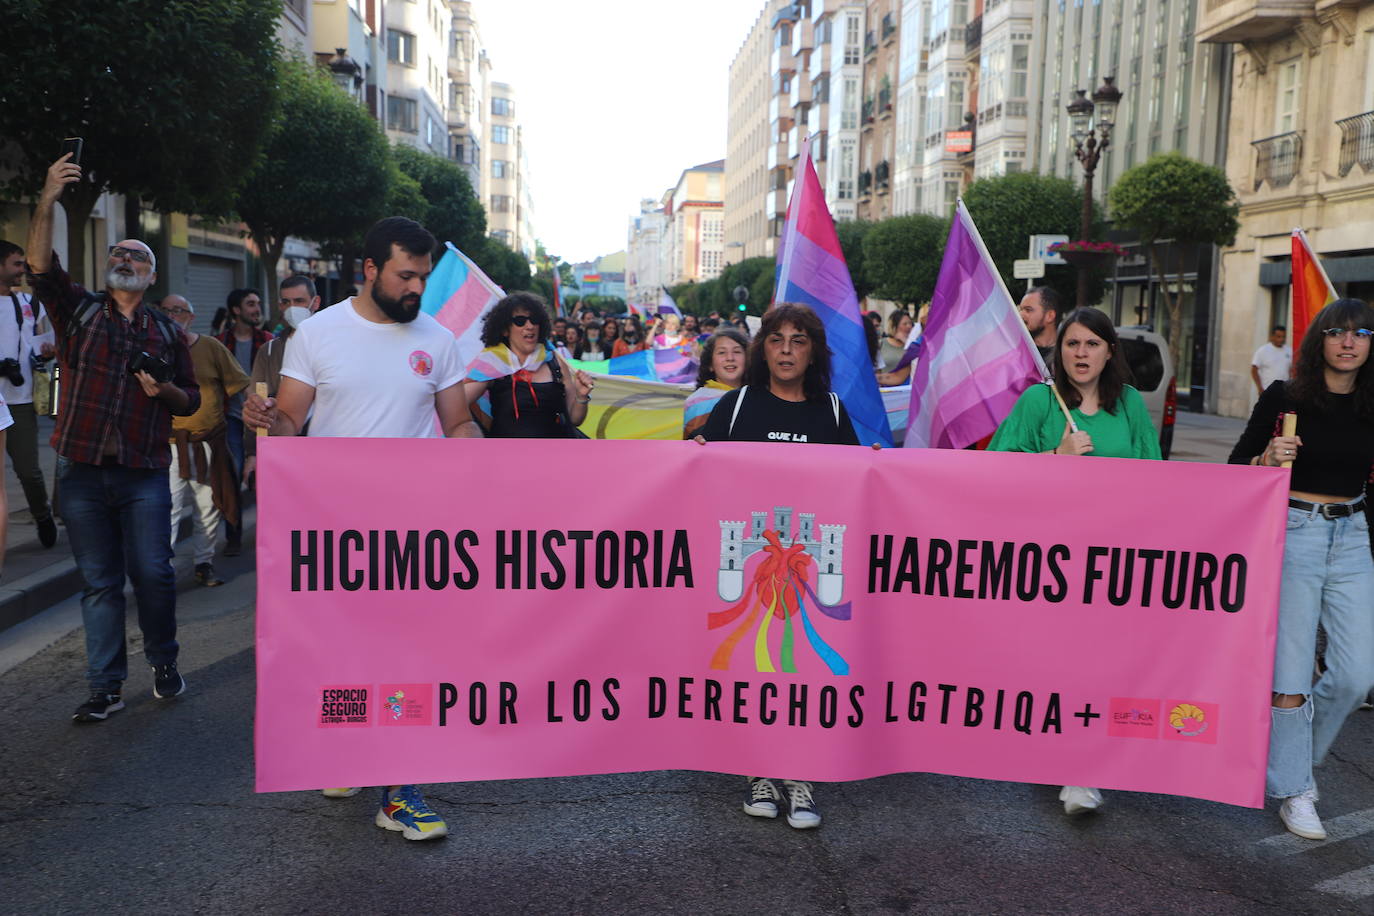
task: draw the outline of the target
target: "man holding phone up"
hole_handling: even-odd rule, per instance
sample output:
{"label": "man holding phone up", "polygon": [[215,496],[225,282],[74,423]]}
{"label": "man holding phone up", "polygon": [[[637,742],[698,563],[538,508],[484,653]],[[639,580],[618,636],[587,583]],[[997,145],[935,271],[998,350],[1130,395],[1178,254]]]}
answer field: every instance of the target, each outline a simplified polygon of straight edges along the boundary
{"label": "man holding phone up", "polygon": [[53,208],[66,186],[81,180],[81,168],[66,153],[50,167],[31,222],[27,246],[30,284],[53,324],[62,376],[59,416],[51,442],[58,456],[61,510],[84,583],[82,609],[86,635],[90,697],[72,715],[76,722],[96,722],[123,708],[121,683],[127,678],[124,584],[126,574],[134,584],[146,658],[153,669],[155,697],[174,698],[186,688],[177,666],[174,574],[167,528],[172,506],[168,478],[172,415],[189,416],[199,408],[200,396],[186,339],[170,319],[144,304],[144,293],[156,277],[156,258],[147,244],[130,238],[111,247],[105,266],[105,292],[91,293],[70,279],[52,248]]}

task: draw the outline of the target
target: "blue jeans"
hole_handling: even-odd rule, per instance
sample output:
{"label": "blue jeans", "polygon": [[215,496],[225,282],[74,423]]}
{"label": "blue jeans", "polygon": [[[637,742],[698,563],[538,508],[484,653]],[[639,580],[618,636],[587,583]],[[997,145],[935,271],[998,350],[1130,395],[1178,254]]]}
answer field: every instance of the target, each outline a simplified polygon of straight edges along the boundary
{"label": "blue jeans", "polygon": [[88,660],[87,679],[92,690],[118,690],[127,675],[124,586],[126,573],[133,584],[147,662],[153,666],[177,661],[175,576],[171,563],[172,552],[167,532],[171,506],[168,471],[94,466],[59,457],[57,474],[61,488],[61,511],[72,546],[74,558],[86,584],[81,599]]}
{"label": "blue jeans", "polygon": [[[1297,795],[1314,786],[1312,767],[1323,760],[1350,711],[1355,710],[1374,685],[1374,562],[1371,558],[1368,520],[1362,511],[1343,518],[1327,519],[1317,513],[1289,508],[1280,597],[1273,692],[1308,697],[1303,706],[1292,709],[1273,708],[1267,779],[1267,794],[1278,798]],[[1316,635],[1319,622],[1329,635],[1325,658],[1327,669],[1314,686]]]}

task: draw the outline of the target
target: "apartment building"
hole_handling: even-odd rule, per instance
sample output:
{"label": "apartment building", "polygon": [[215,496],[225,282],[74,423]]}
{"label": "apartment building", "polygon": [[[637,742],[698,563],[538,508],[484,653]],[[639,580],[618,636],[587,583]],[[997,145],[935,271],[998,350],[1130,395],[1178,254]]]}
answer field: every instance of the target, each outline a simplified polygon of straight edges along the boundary
{"label": "apartment building", "polygon": [[448,97],[448,60],[452,19],[447,4],[441,0],[389,0],[385,3],[387,64],[387,92],[384,124],[389,138],[446,158],[449,154],[448,121],[446,112]]}
{"label": "apartment building", "polygon": [[1240,228],[1235,244],[1221,253],[1221,283],[1224,321],[1219,337],[1220,365],[1216,410],[1230,416],[1247,416],[1255,396],[1248,369],[1251,357],[1272,325],[1290,322],[1291,229],[1302,226],[1340,295],[1371,299],[1374,289],[1374,3],[1327,0],[1276,3],[1253,0],[1210,0],[1198,15],[1197,27],[1198,54],[1234,49],[1235,60],[1230,84],[1229,136],[1225,148],[1225,167],[1240,200]]}
{"label": "apartment building", "polygon": [[857,188],[857,219],[880,220],[893,215],[892,198],[896,132],[895,111],[899,55],[898,46],[901,6],[900,0],[868,0],[863,45],[861,123]]}
{"label": "apartment building", "polygon": [[856,219],[858,214],[857,189],[859,170],[864,67],[862,53],[866,6],[863,0],[815,0],[811,5],[812,26],[808,73],[811,85],[811,105],[806,118],[807,129],[813,133],[813,157],[829,208],[836,221]]}
{"label": "apartment building", "polygon": [[[640,200],[639,215],[630,218],[626,254],[626,301],[635,304],[649,304],[658,302],[660,289],[665,283],[665,242],[667,218],[661,201],[649,198]],[[729,229],[727,219],[730,211],[727,203],[723,216],[723,224],[728,237]]]}
{"label": "apartment building", "polygon": [[930,0],[902,0],[899,25],[902,31],[898,44],[896,90],[896,108],[893,132],[894,153],[892,163],[892,215],[903,215],[920,212],[924,177],[923,133],[927,63],[926,29],[930,14]]}
{"label": "apartment building", "polygon": [[536,239],[534,233],[534,203],[532,191],[532,175],[527,154],[524,128],[516,125],[516,187],[515,238],[511,247],[522,254],[533,266],[536,250]]}
{"label": "apartment building", "polygon": [[452,15],[448,61],[449,89],[447,122],[451,157],[466,169],[474,191],[485,204],[490,200],[483,154],[488,139],[487,120],[491,63],[469,0],[450,0],[449,6]]}
{"label": "apartment building", "polygon": [[670,286],[686,282],[698,282],[711,279],[719,275],[724,265],[725,239],[723,187],[725,160],[717,160],[685,169],[674,186],[665,197],[663,209],[666,222],[664,244],[665,249],[663,285]]}
{"label": "apartment building", "polygon": [[489,131],[484,183],[487,190],[488,233],[513,249],[517,249],[519,191],[518,172],[520,149],[514,91],[509,84],[502,82],[491,82],[490,87],[488,118]]}

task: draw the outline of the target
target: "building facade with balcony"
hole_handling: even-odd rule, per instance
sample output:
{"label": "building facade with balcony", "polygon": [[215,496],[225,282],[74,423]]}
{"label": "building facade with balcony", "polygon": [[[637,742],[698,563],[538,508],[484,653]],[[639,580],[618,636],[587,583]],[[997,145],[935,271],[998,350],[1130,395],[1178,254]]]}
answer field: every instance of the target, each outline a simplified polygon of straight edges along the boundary
{"label": "building facade with balcony", "polygon": [[864,220],[879,220],[892,216],[893,178],[897,131],[895,109],[898,80],[899,40],[903,31],[900,18],[902,7],[900,0],[867,0],[866,25],[862,46],[862,100],[860,106],[860,135],[858,153],[857,218]]}
{"label": "building facade with balcony", "polygon": [[[920,212],[941,215],[951,212],[966,180],[962,155],[967,151],[962,141],[969,129],[971,75],[965,52],[966,37],[970,20],[976,12],[970,0],[932,0],[921,38],[926,48],[927,71],[925,76],[924,113],[918,152],[921,165]],[[907,30],[906,37],[915,42],[918,37]]]}
{"label": "building facade with balcony", "polygon": [[441,0],[388,0],[385,4],[385,33],[387,60],[387,92],[384,124],[389,138],[438,156],[449,157],[447,113],[451,14],[447,4]]}
{"label": "building facade with balcony", "polygon": [[626,253],[626,301],[633,304],[648,305],[659,301],[661,287],[665,285],[665,235],[667,219],[661,201],[646,198],[641,200],[639,215],[630,219]]}
{"label": "building facade with balcony", "polygon": [[770,233],[771,194],[771,173],[779,164],[771,114],[776,106],[777,75],[772,72],[775,16],[792,4],[786,0],[767,0],[730,66],[728,97],[727,141],[724,174],[724,202],[726,249],[732,263],[751,257],[772,256],[775,250],[774,238]]}
{"label": "building facade with balcony", "polygon": [[469,0],[450,0],[451,24],[448,62],[449,90],[447,121],[450,157],[465,168],[474,191],[486,207],[490,205],[490,193],[486,185],[487,175],[483,154],[489,137],[487,127],[491,63]]}
{"label": "building facade with balcony", "polygon": [[970,72],[976,75],[976,89],[971,93],[973,120],[972,176],[973,180],[1027,170],[1028,160],[1029,111],[1033,12],[1034,0],[984,0],[980,14],[970,22],[965,31],[965,50]]}
{"label": "building facade with balcony", "polygon": [[1246,416],[1256,396],[1249,372],[1250,359],[1272,325],[1290,323],[1291,230],[1302,226],[1339,294],[1368,300],[1374,296],[1374,3],[1333,0],[1276,3],[1271,0],[1208,0],[1198,20],[1198,46],[1231,45],[1235,52],[1226,170],[1240,201],[1240,228],[1235,244],[1221,252],[1221,272],[1224,322],[1220,336],[1219,413]]}
{"label": "building facade with balcony", "polygon": [[700,282],[718,277],[724,265],[725,238],[723,184],[725,160],[717,160],[685,169],[664,201],[666,256],[664,270],[663,285],[670,287],[684,282]]}
{"label": "building facade with balcony", "polygon": [[814,0],[811,7],[811,48],[809,57],[810,103],[806,118],[806,127],[813,135],[813,157],[829,209],[836,221],[857,219],[858,213],[857,187],[859,171],[864,69],[863,40],[867,18],[867,4],[862,0]]}
{"label": "building facade with balcony", "polygon": [[925,117],[925,95],[927,64],[926,23],[930,15],[931,0],[902,0],[900,23],[902,33],[898,45],[892,177],[892,215],[905,215],[920,212],[924,174],[923,128]]}
{"label": "building facade with balcony", "polygon": [[514,250],[518,250],[520,187],[518,176],[521,150],[516,117],[516,96],[511,86],[503,82],[491,82],[487,122],[489,130],[484,180],[486,199],[488,234]]}

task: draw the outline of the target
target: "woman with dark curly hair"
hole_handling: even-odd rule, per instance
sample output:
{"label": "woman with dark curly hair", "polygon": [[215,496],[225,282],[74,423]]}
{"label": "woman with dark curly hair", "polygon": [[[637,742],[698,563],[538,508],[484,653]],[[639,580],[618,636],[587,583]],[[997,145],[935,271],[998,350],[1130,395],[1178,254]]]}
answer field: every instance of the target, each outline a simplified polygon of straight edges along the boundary
{"label": "woman with dark curly hair", "polygon": [[465,386],[470,406],[490,437],[542,438],[576,438],[576,427],[584,421],[594,381],[588,373],[571,369],[550,343],[551,324],[543,300],[535,294],[523,292],[509,295],[495,305],[485,319],[481,339],[486,347],[469,367]]}
{"label": "woman with dark curly hair", "polygon": [[703,347],[697,382],[699,387],[687,399],[684,405],[684,439],[691,439],[703,427],[719,399],[740,386],[747,367],[748,339],[736,329],[728,327],[718,331],[709,338]]}
{"label": "woman with dark curly hair", "polygon": [[[721,397],[695,441],[775,441],[853,445],[860,443],[843,404],[830,389],[830,355],[822,322],[811,309],[801,304],[776,303],[765,315],[751,345],[745,377],[746,385]],[[751,816],[775,818],[783,807],[790,827],[803,829],[819,827],[821,820],[809,782],[784,779],[782,793],[771,778],[751,777],[742,810]]]}
{"label": "woman with dark curly hair", "polygon": [[[1312,766],[1322,761],[1350,712],[1357,708],[1374,684],[1374,579],[1365,493],[1374,461],[1374,368],[1369,359],[1374,326],[1374,309],[1359,299],[1340,299],[1323,308],[1312,321],[1301,342],[1292,381],[1274,381],[1261,396],[1229,462],[1274,467],[1292,462],[1274,670],[1266,793],[1283,800],[1278,814],[1290,833],[1320,841],[1328,836],[1314,808],[1317,795]],[[1313,685],[1313,664],[1319,623],[1327,633],[1324,671]],[[1297,414],[1297,435],[1283,435],[1282,422],[1286,413]]]}

